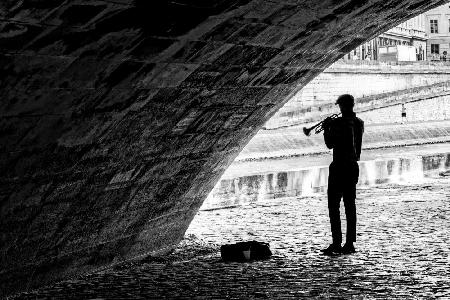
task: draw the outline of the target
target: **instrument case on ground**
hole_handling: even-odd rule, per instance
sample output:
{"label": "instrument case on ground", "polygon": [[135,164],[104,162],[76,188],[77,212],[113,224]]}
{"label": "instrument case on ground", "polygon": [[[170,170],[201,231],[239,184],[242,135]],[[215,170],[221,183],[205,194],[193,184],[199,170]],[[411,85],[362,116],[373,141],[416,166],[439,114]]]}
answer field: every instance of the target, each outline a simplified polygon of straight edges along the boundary
{"label": "instrument case on ground", "polygon": [[268,243],[261,242],[255,241],[249,241],[245,242],[240,242],[233,244],[227,244],[221,246],[221,256],[224,261],[231,261],[240,262],[252,260],[257,260],[268,259],[272,254]]}

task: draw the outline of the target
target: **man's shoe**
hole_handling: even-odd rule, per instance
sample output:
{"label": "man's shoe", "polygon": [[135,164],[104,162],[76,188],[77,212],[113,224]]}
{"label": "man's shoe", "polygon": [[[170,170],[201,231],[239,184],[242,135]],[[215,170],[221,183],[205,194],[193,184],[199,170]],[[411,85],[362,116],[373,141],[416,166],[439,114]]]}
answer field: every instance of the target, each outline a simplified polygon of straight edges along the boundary
{"label": "man's shoe", "polygon": [[342,249],[340,245],[331,244],[328,248],[327,248],[320,251],[325,255],[331,256],[332,255],[339,255],[342,251]]}
{"label": "man's shoe", "polygon": [[342,248],[341,250],[343,254],[351,254],[356,252],[355,248],[354,248],[353,244],[348,244],[346,243]]}

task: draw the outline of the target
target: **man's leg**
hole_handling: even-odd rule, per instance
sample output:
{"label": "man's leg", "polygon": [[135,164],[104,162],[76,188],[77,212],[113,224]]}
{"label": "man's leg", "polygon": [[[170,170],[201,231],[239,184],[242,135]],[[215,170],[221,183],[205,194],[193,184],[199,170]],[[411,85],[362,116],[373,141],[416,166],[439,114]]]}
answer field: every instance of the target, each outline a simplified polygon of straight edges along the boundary
{"label": "man's leg", "polygon": [[344,191],[343,198],[347,223],[346,242],[351,244],[356,241],[356,220],[357,222],[356,209],[355,201],[356,195],[356,186],[355,185],[347,187]]}
{"label": "man's leg", "polygon": [[340,216],[340,202],[342,195],[341,186],[339,176],[336,171],[337,171],[334,167],[330,166],[328,181],[328,189],[327,193],[328,199],[328,206],[330,222],[333,242],[334,245],[340,245],[342,241],[341,223]]}
{"label": "man's leg", "polygon": [[343,198],[345,209],[347,224],[346,239],[346,243],[343,248],[343,253],[351,253],[355,252],[353,244],[356,240],[356,224],[357,220],[355,198],[356,200],[356,185],[358,181],[359,173],[359,168],[356,162],[355,165],[349,169],[353,171],[350,177],[346,183],[344,187],[343,194]]}

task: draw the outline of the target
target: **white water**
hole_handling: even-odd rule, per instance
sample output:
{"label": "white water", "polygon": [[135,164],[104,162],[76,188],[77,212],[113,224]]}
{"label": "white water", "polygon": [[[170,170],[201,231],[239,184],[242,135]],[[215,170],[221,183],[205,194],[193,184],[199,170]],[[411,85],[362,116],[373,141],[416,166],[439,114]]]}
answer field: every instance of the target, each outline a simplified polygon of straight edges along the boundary
{"label": "white water", "polygon": [[[218,183],[205,201],[201,209],[212,209],[247,204],[276,198],[297,196],[301,197],[319,195],[327,191],[328,164],[331,159],[330,155],[310,157],[293,158],[234,164]],[[391,150],[376,150],[363,154],[362,161],[359,162],[360,168],[358,188],[366,188],[380,184],[402,184],[421,183],[430,175],[450,169],[450,144],[433,145],[397,148],[395,152]]]}

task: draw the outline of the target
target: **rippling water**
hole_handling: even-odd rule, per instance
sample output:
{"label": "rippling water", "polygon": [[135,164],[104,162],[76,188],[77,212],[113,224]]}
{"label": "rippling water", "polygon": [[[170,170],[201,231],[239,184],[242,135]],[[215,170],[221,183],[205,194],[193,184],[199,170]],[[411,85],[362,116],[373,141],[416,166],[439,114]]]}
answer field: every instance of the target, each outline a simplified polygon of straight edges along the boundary
{"label": "rippling water", "polygon": [[[224,175],[207,198],[201,209],[206,210],[236,206],[271,199],[294,196],[308,196],[325,192],[327,187],[328,167],[331,157],[325,156],[306,157],[258,162],[252,162],[233,165],[230,171]],[[359,163],[360,167],[360,173],[358,187],[362,188],[387,183],[420,183],[430,174],[450,170],[450,144],[418,146],[397,149],[373,150],[363,153],[362,159]]]}

